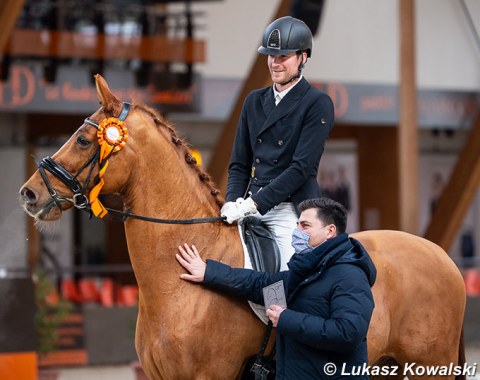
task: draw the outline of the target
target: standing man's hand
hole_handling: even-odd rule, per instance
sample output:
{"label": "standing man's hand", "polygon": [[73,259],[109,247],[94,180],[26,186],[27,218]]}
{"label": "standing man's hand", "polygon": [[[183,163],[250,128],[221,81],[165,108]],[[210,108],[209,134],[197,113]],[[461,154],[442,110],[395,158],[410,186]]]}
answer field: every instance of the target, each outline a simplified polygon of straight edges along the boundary
{"label": "standing man's hand", "polygon": [[206,264],[201,258],[198,251],[193,244],[190,249],[188,244],[185,243],[183,247],[179,245],[178,249],[180,254],[177,253],[176,256],[177,261],[190,273],[188,274],[181,274],[180,277],[181,279],[194,282],[202,282],[204,279],[206,268]]}
{"label": "standing man's hand", "polygon": [[269,309],[266,312],[267,315],[272,323],[274,327],[277,327],[278,322],[280,315],[285,309],[286,308],[276,305],[271,305]]}

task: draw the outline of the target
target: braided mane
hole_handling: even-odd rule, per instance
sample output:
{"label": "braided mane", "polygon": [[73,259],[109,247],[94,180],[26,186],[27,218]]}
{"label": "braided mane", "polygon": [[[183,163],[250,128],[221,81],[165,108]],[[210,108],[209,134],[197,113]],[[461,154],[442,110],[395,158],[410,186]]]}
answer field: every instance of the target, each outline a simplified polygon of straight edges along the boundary
{"label": "braided mane", "polygon": [[149,115],[153,120],[156,126],[160,128],[165,128],[169,133],[171,137],[171,141],[177,150],[181,152],[185,158],[185,160],[189,165],[196,172],[199,179],[207,188],[210,194],[213,196],[216,203],[219,208],[225,203],[219,196],[220,192],[214,186],[209,175],[206,172],[202,171],[196,160],[192,155],[190,150],[186,142],[180,138],[178,136],[174,128],[169,124],[166,121],[156,110],[144,104],[134,103],[132,106],[141,110]]}

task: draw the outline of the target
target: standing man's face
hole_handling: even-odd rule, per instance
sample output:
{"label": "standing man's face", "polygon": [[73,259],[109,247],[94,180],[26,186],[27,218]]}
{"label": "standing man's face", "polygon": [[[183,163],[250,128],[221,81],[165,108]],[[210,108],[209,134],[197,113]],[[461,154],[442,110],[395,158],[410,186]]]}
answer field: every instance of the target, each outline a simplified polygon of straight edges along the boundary
{"label": "standing man's face", "polygon": [[334,224],[325,225],[318,219],[317,214],[317,210],[313,208],[302,211],[300,216],[297,222],[297,228],[309,234],[310,236],[309,240],[309,244],[311,247],[315,247],[319,245],[328,239],[336,236],[336,228]]}
{"label": "standing man's face", "polygon": [[296,53],[292,53],[287,55],[268,55],[268,66],[271,76],[272,80],[276,85],[277,91],[281,91],[293,85],[293,81],[283,86],[280,83],[285,83],[298,73],[298,68],[300,64],[304,58],[305,53],[298,55]]}

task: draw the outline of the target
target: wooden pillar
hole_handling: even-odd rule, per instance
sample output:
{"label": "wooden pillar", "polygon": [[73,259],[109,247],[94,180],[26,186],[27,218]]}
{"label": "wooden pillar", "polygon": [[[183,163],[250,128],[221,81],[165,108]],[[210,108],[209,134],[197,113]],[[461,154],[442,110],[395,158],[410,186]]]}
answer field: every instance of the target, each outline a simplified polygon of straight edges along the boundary
{"label": "wooden pillar", "polygon": [[415,64],[415,5],[414,0],[399,0],[400,49],[399,124],[398,130],[399,178],[399,195],[400,229],[407,232],[418,234],[419,225],[418,170],[418,141],[417,118],[417,106]]}
{"label": "wooden pillar", "polygon": [[4,51],[11,33],[15,25],[19,14],[24,4],[24,0],[3,0],[0,6],[0,56]]}
{"label": "wooden pillar", "polygon": [[[221,134],[211,157],[208,168],[208,172],[221,190],[224,193],[228,176],[228,167],[233,144],[238,120],[240,116],[243,103],[247,95],[253,90],[262,86],[269,81],[270,75],[267,65],[266,56],[256,53],[256,58],[245,80],[228,118],[223,127]],[[274,19],[287,15],[289,11],[291,0],[281,0],[275,15]]]}
{"label": "wooden pillar", "polygon": [[398,136],[397,129],[391,125],[356,125],[336,124],[332,131],[329,140],[341,141],[339,140],[355,141],[356,145],[358,184],[358,206],[359,230],[375,230],[380,229],[399,230],[399,207],[398,200],[399,196],[398,173]]}
{"label": "wooden pillar", "polygon": [[398,143],[396,127],[388,126],[357,126],[356,131],[358,166],[358,193],[360,230],[383,229],[389,229],[394,230],[398,229],[400,207],[398,203],[399,191],[397,168],[398,168],[398,155],[397,151]]}
{"label": "wooden pillar", "polygon": [[444,189],[433,214],[430,222],[426,229],[425,238],[438,244],[448,252],[471,204],[477,192],[480,182],[480,107],[477,106],[479,111],[473,124],[464,146],[458,157],[456,164]]}

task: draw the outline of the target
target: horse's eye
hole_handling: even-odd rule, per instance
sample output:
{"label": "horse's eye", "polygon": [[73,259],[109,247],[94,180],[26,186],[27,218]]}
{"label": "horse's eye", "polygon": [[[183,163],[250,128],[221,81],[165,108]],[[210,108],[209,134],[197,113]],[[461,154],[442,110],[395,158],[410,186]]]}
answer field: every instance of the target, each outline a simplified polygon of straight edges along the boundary
{"label": "horse's eye", "polygon": [[82,147],[86,147],[90,145],[92,143],[82,135],[79,135],[77,138],[77,143]]}

